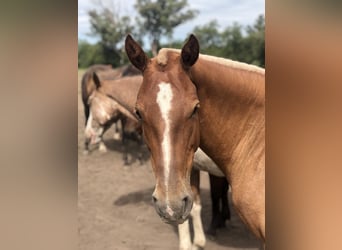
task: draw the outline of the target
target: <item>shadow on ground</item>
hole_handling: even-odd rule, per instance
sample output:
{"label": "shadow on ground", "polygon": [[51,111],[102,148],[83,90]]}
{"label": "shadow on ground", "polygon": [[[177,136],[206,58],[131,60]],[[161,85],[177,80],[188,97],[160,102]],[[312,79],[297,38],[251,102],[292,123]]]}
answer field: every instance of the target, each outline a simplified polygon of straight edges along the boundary
{"label": "shadow on ground", "polygon": [[[243,248],[257,248],[262,249],[262,246],[258,240],[250,233],[246,227],[242,222],[234,210],[231,203],[230,205],[231,213],[231,220],[226,222],[226,227],[217,230],[216,237],[206,234],[207,240],[226,247]],[[113,202],[113,206],[124,206],[143,202],[144,203],[152,206],[151,197],[155,187],[153,187],[146,189],[128,193],[121,196]],[[210,190],[206,189],[201,189],[202,211],[202,219],[203,225],[205,232],[208,229],[211,221],[211,211],[210,194]],[[173,226],[174,233],[178,235],[177,226]],[[193,238],[193,230],[192,225],[191,228],[191,233]],[[231,202],[231,193],[229,193],[229,199]],[[192,224],[190,217],[190,226]]]}
{"label": "shadow on ground", "polygon": [[[105,139],[104,142],[106,146],[108,151],[115,151],[121,154],[123,162],[124,162],[124,154],[126,151],[128,160],[128,165],[131,165],[137,163],[138,161],[140,165],[142,165],[148,161],[149,161],[150,157],[150,153],[145,144],[140,145],[140,144],[135,141],[129,140],[127,140],[124,145],[121,140],[109,139]],[[98,150],[98,145],[91,145],[89,152],[92,153]]]}

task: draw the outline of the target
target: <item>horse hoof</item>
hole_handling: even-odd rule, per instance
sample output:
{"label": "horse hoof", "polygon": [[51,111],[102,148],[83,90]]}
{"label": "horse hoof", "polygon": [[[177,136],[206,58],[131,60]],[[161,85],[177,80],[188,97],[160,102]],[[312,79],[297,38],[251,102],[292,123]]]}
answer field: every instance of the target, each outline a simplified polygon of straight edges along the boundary
{"label": "horse hoof", "polygon": [[216,235],[216,229],[211,227],[212,228],[209,228],[206,232],[206,234],[211,235],[209,236],[215,237]]}
{"label": "horse hoof", "polygon": [[197,245],[193,245],[191,249],[192,250],[204,250],[204,247],[202,247]]}
{"label": "horse hoof", "polygon": [[105,145],[101,144],[99,147],[99,151],[102,153],[106,153],[107,151],[107,147]]}
{"label": "horse hoof", "polygon": [[116,140],[121,140],[121,136],[120,133],[116,133],[113,135],[113,139]]}
{"label": "horse hoof", "polygon": [[215,242],[217,238],[216,237],[216,232],[215,235],[209,234],[207,234],[207,238],[210,239],[210,240]]}

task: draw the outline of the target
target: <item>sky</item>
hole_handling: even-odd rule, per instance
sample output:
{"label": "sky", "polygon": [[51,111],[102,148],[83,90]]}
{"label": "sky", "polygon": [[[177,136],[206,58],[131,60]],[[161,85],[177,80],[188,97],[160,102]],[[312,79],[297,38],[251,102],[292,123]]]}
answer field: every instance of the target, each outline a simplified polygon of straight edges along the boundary
{"label": "sky", "polygon": [[[188,4],[191,9],[195,9],[199,11],[198,15],[193,19],[185,23],[180,25],[174,29],[173,36],[174,40],[185,40],[188,34],[192,31],[195,26],[207,24],[212,20],[216,19],[221,29],[231,25],[236,22],[244,26],[247,25],[252,25],[260,14],[265,14],[265,0],[187,0]],[[95,43],[98,39],[88,35],[90,32],[90,26],[88,14],[87,15],[88,10],[98,7],[98,0],[78,0],[78,39],[86,40],[91,43]],[[104,3],[110,4],[115,3],[115,8],[123,15],[131,16],[133,21],[137,13],[134,8],[135,0],[103,0]]]}

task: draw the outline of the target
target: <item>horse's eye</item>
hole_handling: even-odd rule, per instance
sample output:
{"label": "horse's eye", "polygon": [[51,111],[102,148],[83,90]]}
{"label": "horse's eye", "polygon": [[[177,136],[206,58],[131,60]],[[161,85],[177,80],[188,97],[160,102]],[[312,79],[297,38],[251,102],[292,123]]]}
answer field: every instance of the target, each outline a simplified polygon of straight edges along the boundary
{"label": "horse's eye", "polygon": [[201,104],[197,103],[193,110],[192,115],[191,113],[191,117],[192,117],[196,115],[198,110],[200,106],[200,105]]}
{"label": "horse's eye", "polygon": [[135,113],[138,120],[142,120],[142,117],[139,110],[137,109],[135,109]]}

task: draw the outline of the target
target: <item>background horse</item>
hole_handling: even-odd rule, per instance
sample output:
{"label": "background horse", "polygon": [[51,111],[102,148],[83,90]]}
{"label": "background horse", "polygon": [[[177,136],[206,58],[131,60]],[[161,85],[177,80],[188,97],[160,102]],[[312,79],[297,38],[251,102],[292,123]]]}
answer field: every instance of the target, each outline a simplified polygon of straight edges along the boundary
{"label": "background horse", "polygon": [[110,122],[108,121],[105,126],[102,126],[102,128],[97,130],[91,130],[92,125],[87,125],[88,119],[90,115],[89,104],[89,99],[91,95],[96,88],[96,86],[93,80],[93,74],[97,73],[100,78],[105,80],[109,80],[118,79],[122,77],[130,76],[135,75],[139,75],[140,73],[136,68],[131,65],[127,65],[114,69],[113,70],[111,65],[94,65],[89,67],[83,75],[81,82],[81,86],[82,100],[84,108],[85,120],[86,126],[85,149],[85,153],[89,153],[89,144],[99,143],[99,151],[106,152],[106,147],[102,140],[103,133],[113,124],[115,124],[118,119],[114,119]]}
{"label": "background horse", "polygon": [[[107,81],[101,81],[94,73],[94,82],[97,87],[92,95],[89,102],[91,112],[93,116],[89,118],[93,120],[91,123],[89,120],[88,124],[104,124],[120,114],[121,117],[126,116],[129,111],[131,115],[127,117],[129,121],[132,121],[133,127],[131,131],[137,133],[141,133],[141,123],[133,117],[134,106],[137,93],[141,85],[142,77],[140,76],[122,78],[117,80]],[[207,172],[211,171],[210,178],[212,205],[212,221],[208,232],[214,235],[217,228],[224,226],[226,220],[230,218],[230,214],[227,195],[228,189],[228,183],[222,172],[204,152],[199,149],[195,155],[194,168],[191,174],[191,187],[195,201],[191,213],[193,219],[194,231],[194,246],[199,248],[205,246],[205,237],[200,214],[201,212],[201,205],[199,187],[200,185],[199,170],[203,170]],[[190,249],[191,245],[189,223],[188,220],[178,227],[180,243],[180,249]],[[112,103],[105,105],[108,109],[100,109],[98,105],[92,105],[92,103],[98,104],[102,102],[107,103]],[[99,129],[94,127],[94,130]],[[101,120],[99,118],[108,120]]]}
{"label": "background horse", "polygon": [[151,158],[152,166],[156,179],[156,185],[153,195],[153,199],[156,211],[164,221],[171,223],[183,223],[190,213],[193,201],[190,185],[190,175],[194,153],[199,145],[214,161],[220,168],[231,185],[233,203],[240,217],[256,236],[265,240],[265,159],[264,155],[265,145],[265,80],[264,69],[254,66],[210,56],[199,55],[199,45],[197,39],[192,34],[181,51],[177,50],[162,49],[155,58],[149,59],[140,46],[129,34],[125,42],[126,51],[131,63],[143,72],[143,82],[139,91],[136,104],[136,112],[142,122],[145,141],[151,151]]}
{"label": "background horse", "polygon": [[[128,158],[128,152],[127,143],[128,139],[133,139],[140,145],[142,145],[141,131],[141,126],[137,120],[126,107],[124,107],[113,98],[111,98],[105,94],[97,90],[100,86],[100,79],[94,72],[93,80],[95,88],[88,99],[88,103],[90,112],[86,125],[85,134],[86,137],[90,137],[92,142],[96,142],[100,141],[104,144],[102,141],[102,135],[112,124],[121,121],[121,133],[122,143],[124,147],[124,152],[123,157],[125,165],[129,165]],[[124,91],[123,95],[126,99],[128,94],[135,95],[129,91],[129,88],[134,88],[135,84],[141,82],[141,76],[136,76],[132,77],[125,77],[114,80],[107,80],[107,81],[113,89],[119,92]],[[143,160],[141,151],[138,157],[141,164]],[[121,93],[115,95],[117,96],[121,95]],[[122,86],[126,86],[123,90]],[[136,97],[132,96],[133,100]]]}

